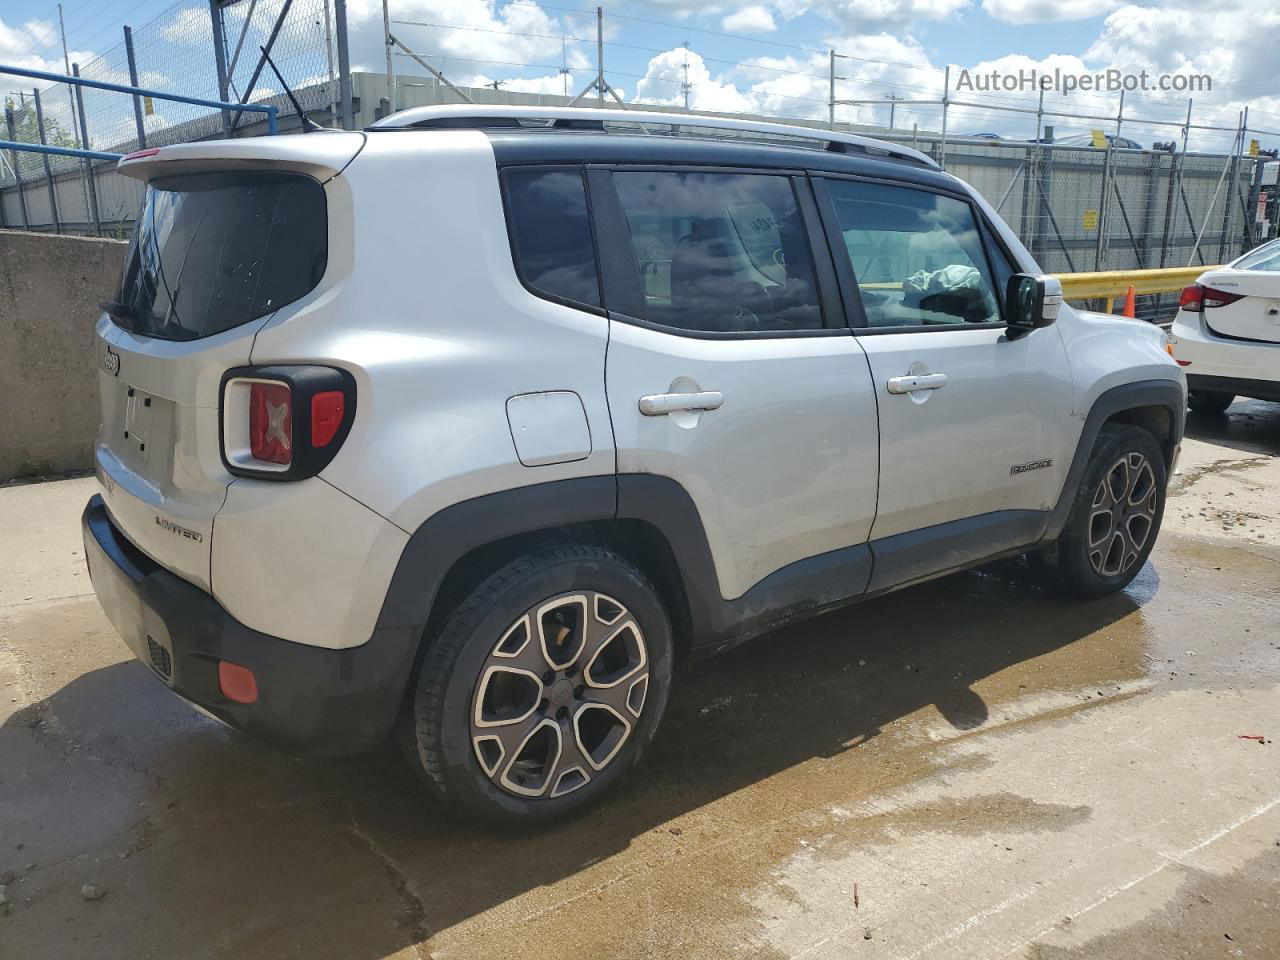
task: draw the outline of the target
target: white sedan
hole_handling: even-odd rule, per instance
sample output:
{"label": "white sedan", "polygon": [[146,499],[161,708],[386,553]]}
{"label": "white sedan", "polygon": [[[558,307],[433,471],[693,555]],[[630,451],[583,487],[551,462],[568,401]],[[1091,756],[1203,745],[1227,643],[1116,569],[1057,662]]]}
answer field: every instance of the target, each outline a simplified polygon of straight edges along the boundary
{"label": "white sedan", "polygon": [[1222,413],[1237,396],[1280,402],[1280,238],[1264,244],[1226,266],[1207,271],[1182,292],[1179,309],[1170,332],[1170,352],[1185,370],[1189,389],[1189,407],[1197,412]]}

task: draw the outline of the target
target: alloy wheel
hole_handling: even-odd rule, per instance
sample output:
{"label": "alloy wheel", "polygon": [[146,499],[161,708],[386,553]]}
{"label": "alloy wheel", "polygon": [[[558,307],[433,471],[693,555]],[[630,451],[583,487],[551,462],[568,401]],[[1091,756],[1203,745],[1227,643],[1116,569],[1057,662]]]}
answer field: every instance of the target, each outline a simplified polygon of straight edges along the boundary
{"label": "alloy wheel", "polygon": [[649,659],[644,636],[634,616],[618,601],[598,591],[580,591],[549,598],[529,609],[505,630],[484,661],[472,700],[470,734],[474,754],[486,776],[499,788],[518,797],[561,797],[584,786],[603,773],[616,758],[642,715],[649,682]]}
{"label": "alloy wheel", "polygon": [[1088,556],[1093,569],[1103,577],[1114,577],[1129,570],[1144,550],[1155,526],[1159,493],[1152,465],[1142,453],[1130,452],[1119,458],[1106,472],[1096,488],[1092,500],[1088,528]]}

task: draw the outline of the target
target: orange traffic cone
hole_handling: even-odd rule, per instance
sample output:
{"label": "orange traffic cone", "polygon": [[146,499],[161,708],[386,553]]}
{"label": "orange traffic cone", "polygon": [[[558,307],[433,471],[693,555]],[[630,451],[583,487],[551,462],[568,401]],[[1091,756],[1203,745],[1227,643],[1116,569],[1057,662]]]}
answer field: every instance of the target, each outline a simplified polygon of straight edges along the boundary
{"label": "orange traffic cone", "polygon": [[1127,290],[1122,315],[1129,318],[1136,318],[1136,314],[1135,293],[1134,286],[1130,285]]}

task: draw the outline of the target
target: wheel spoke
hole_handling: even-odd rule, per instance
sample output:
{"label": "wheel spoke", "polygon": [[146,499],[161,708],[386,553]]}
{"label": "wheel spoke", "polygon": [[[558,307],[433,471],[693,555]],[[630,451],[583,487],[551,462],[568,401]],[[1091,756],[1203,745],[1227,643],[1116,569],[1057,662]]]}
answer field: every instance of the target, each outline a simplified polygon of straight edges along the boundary
{"label": "wheel spoke", "polygon": [[632,722],[625,713],[602,701],[586,701],[572,715],[572,727],[577,745],[592,770],[602,770],[621,749],[631,732]]}
{"label": "wheel spoke", "polygon": [[563,719],[559,724],[562,740],[562,750],[559,762],[551,780],[551,796],[562,796],[583,786],[591,780],[596,771],[579,744],[572,715]]}
{"label": "wheel spoke", "polygon": [[473,752],[488,776],[496,778],[511,765],[520,749],[544,718],[534,714],[517,722],[480,728],[472,727],[472,744]]}
{"label": "wheel spoke", "polygon": [[626,680],[606,687],[598,687],[587,685],[583,686],[583,702],[605,705],[625,716],[629,714],[628,703],[631,697],[631,687],[635,681],[647,676],[647,673],[630,673]]}
{"label": "wheel spoke", "polygon": [[517,794],[534,797],[543,795],[554,782],[554,774],[560,764],[563,743],[560,725],[550,718],[542,717],[501,764],[498,782],[506,789]]}
{"label": "wheel spoke", "polygon": [[524,670],[539,676],[546,672],[547,667],[533,622],[532,613],[527,613],[513,624],[502,637],[487,660],[485,665],[499,665]]}

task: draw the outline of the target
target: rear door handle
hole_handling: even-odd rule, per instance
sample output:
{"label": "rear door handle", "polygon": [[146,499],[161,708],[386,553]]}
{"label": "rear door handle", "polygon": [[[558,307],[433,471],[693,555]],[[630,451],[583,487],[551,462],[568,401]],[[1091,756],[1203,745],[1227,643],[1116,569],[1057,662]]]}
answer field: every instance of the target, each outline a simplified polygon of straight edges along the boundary
{"label": "rear door handle", "polygon": [[890,378],[887,382],[888,392],[892,394],[906,394],[923,390],[936,390],[945,386],[948,378],[944,373],[934,373],[930,374],[902,376]]}
{"label": "rear door handle", "polygon": [[642,396],[639,400],[639,409],[642,414],[648,416],[659,416],[681,411],[709,411],[717,409],[723,404],[723,394],[717,391],[705,391],[692,393],[668,393]]}

